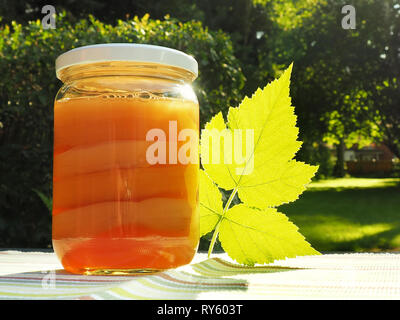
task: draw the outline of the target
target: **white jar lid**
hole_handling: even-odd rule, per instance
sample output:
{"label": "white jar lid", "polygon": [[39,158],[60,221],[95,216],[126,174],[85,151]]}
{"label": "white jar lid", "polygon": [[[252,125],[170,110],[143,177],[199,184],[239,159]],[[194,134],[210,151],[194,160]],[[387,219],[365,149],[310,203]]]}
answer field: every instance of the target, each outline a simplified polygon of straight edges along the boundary
{"label": "white jar lid", "polygon": [[180,51],[166,47],[144,44],[122,43],[111,43],[107,44],[99,44],[80,47],[73,49],[62,54],[57,58],[55,63],[57,78],[61,70],[74,65],[100,62],[117,61],[131,61],[147,63],[154,63],[166,65],[184,69],[194,74],[195,79],[198,74],[198,65],[196,60],[191,56]]}

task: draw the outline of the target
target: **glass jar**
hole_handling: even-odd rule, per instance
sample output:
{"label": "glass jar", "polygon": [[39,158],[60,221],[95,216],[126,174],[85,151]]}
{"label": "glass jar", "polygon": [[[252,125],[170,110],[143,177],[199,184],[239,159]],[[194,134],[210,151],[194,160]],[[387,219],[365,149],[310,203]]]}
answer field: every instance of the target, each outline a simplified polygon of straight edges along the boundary
{"label": "glass jar", "polygon": [[176,267],[189,263],[196,252],[199,240],[198,182],[199,164],[198,155],[199,107],[191,83],[197,76],[197,62],[190,56],[173,49],[149,45],[127,44],[101,44],[74,49],[59,56],[56,61],[57,76],[64,84],[56,96],[54,110],[53,214],[52,227],[53,248],[66,270],[77,274],[131,274],[157,271]]}

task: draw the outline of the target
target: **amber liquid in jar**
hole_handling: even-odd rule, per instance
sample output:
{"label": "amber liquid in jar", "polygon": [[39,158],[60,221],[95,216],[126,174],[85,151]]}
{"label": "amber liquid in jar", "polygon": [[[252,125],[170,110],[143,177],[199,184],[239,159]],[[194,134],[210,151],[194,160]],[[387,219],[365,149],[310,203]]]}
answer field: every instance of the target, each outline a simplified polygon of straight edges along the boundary
{"label": "amber liquid in jar", "polygon": [[[198,100],[160,96],[152,94],[106,93],[86,95],[80,92],[56,99],[54,110],[53,214],[53,248],[67,271],[83,274],[124,274],[156,271],[172,268],[189,263],[195,254],[199,242],[198,191],[198,163],[183,163],[169,160],[177,157],[173,154],[186,142],[176,140],[176,133],[189,128],[198,134],[199,126]],[[166,163],[149,163],[146,151],[155,142],[146,140],[147,133],[154,128],[161,129],[166,135],[165,143]],[[100,83],[110,86],[123,79],[116,78],[112,81],[106,78]],[[175,124],[176,132],[171,136],[171,124]]]}

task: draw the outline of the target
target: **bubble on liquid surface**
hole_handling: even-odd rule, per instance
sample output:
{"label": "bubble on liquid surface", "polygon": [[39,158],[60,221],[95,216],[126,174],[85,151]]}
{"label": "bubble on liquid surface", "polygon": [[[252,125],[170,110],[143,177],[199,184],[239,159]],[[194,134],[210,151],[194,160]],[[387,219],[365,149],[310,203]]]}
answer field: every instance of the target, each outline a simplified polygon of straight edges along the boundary
{"label": "bubble on liquid surface", "polygon": [[135,92],[123,94],[122,93],[114,94],[108,94],[102,95],[102,98],[107,99],[136,99],[143,100],[156,99],[160,99],[161,97],[150,92],[146,91],[142,91],[138,92]]}

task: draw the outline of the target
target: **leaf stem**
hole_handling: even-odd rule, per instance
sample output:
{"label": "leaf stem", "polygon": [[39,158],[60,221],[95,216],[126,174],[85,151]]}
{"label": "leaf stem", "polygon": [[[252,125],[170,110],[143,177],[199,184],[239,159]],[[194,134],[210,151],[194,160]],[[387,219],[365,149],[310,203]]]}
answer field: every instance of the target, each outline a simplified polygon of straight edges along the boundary
{"label": "leaf stem", "polygon": [[208,258],[209,258],[214,248],[214,247],[217,237],[219,233],[219,228],[221,223],[233,200],[238,190],[237,187],[232,191],[232,192],[229,197],[228,200],[225,205],[223,212],[218,221],[214,230],[214,231],[210,244],[208,252]]}

